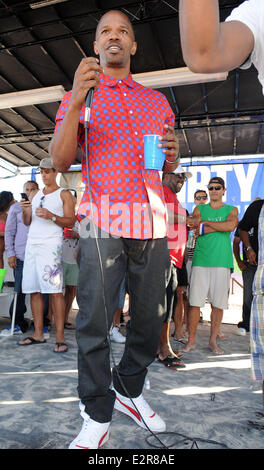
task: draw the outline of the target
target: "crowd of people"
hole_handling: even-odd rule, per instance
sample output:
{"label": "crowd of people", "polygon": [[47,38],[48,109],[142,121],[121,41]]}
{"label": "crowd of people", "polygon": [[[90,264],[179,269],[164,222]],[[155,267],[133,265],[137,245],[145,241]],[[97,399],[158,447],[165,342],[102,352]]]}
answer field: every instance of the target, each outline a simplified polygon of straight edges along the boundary
{"label": "crowd of people", "polygon": [[[168,215],[168,249],[171,264],[169,280],[165,292],[166,306],[157,353],[158,361],[168,368],[174,370],[185,367],[183,355],[195,348],[195,338],[201,310],[207,300],[212,306],[209,348],[216,354],[223,354],[223,350],[217,345],[223,312],[227,308],[233,260],[230,235],[234,230],[233,253],[243,277],[243,299],[242,320],[238,325],[238,334],[246,334],[250,329],[250,314],[253,297],[252,286],[258,260],[258,233],[259,215],[264,201],[258,197],[253,201],[238,226],[238,212],[235,207],[224,204],[222,200],[226,190],[224,179],[217,176],[210,178],[207,189],[197,189],[194,194],[194,210],[190,215],[179,201],[177,195],[192,174],[179,164],[173,172],[162,172],[162,182]],[[78,274],[77,256],[80,233],[80,219],[75,215],[76,191],[59,188],[56,182],[58,171],[54,169],[52,159],[45,159],[39,164],[44,188],[40,190],[36,181],[28,181],[24,184],[21,202],[15,201],[11,192],[0,192],[0,202],[5,208],[5,225],[3,229],[4,244],[10,268],[14,271],[14,290],[18,293],[14,334],[25,333],[30,327],[30,321],[24,317],[26,310],[25,294],[30,294],[34,325],[34,334],[18,342],[20,346],[45,343],[48,337],[53,315],[56,329],[56,344],[53,352],[66,352],[68,347],[64,340],[63,329],[75,329],[75,325],[67,320],[76,295]],[[119,291],[117,308],[113,317],[110,339],[119,343],[125,343],[126,332],[120,332],[120,325],[124,320],[124,304],[129,292],[126,272]],[[194,234],[194,244],[187,244],[190,232]],[[178,352],[171,345],[171,336],[178,344]],[[4,336],[10,335],[11,326],[0,333]],[[129,335],[129,312],[127,312],[127,330]],[[242,259],[240,253],[240,242],[243,242]],[[12,318],[13,302],[10,306],[10,317]]]}
{"label": "crowd of people", "polygon": [[[253,287],[254,296],[251,311],[251,342],[254,378],[264,381],[263,266],[264,215],[263,200],[253,202],[238,225],[238,208],[222,203],[227,183],[216,175],[208,181],[208,192],[198,187],[194,197],[196,208],[189,215],[178,201],[177,194],[191,175],[180,166],[179,143],[174,130],[175,117],[164,95],[141,85],[133,80],[130,70],[131,57],[136,53],[137,45],[132,24],[123,12],[112,10],[103,15],[97,26],[94,44],[95,57],[84,58],[76,70],[72,89],[64,97],[57,113],[55,131],[49,147],[51,158],[41,161],[41,174],[45,188],[37,192],[31,200],[21,202],[22,219],[25,226],[29,227],[22,275],[22,294],[30,293],[34,322],[34,334],[19,342],[20,346],[44,343],[43,322],[44,301],[41,293],[49,294],[51,307],[55,317],[56,337],[55,352],[66,352],[68,347],[64,340],[65,302],[62,293],[62,234],[65,227],[73,228],[75,222],[74,201],[71,194],[56,185],[57,171],[66,171],[75,160],[79,145],[83,151],[82,171],[85,190],[78,211],[80,219],[80,234],[77,259],[79,271],[76,295],[79,310],[76,322],[76,336],[78,348],[78,382],[79,406],[83,422],[82,430],[70,444],[69,449],[92,449],[101,447],[109,438],[109,430],[114,409],[126,414],[140,426],[153,432],[164,432],[167,424],[147,403],[142,393],[148,367],[156,357],[165,366],[172,369],[184,367],[183,356],[194,349],[200,311],[206,300],[211,304],[211,330],[208,347],[216,354],[224,353],[217,343],[224,309],[227,308],[230,277],[233,261],[230,233],[238,226],[238,236],[245,245],[246,262],[257,266]],[[206,72],[232,69],[252,60],[261,73],[263,66],[263,47],[259,48],[260,36],[259,19],[264,20],[263,0],[250,0],[234,11],[225,24],[219,23],[218,2],[214,0],[181,0],[179,4],[182,47],[185,61],[193,71]],[[115,329],[120,314],[120,300],[124,291],[129,293],[129,317],[123,355],[118,365],[111,370],[108,335],[113,320]],[[145,169],[143,138],[147,133],[159,135],[161,148],[165,158],[162,182],[158,171]],[[175,325],[173,336],[183,345],[182,352],[174,352],[170,342],[170,323]],[[249,231],[259,229],[258,265],[256,247],[249,239]],[[87,92],[94,90],[91,110],[85,107]],[[69,298],[76,294],[72,289]],[[91,119],[87,127],[87,116]],[[187,333],[185,342],[184,325]]]}
{"label": "crowd of people", "polygon": [[[220,354],[224,353],[216,344],[224,309],[228,308],[230,272],[233,268],[230,235],[237,225],[237,210],[233,207],[224,205],[221,200],[225,192],[225,183],[221,177],[213,177],[208,184],[209,200],[206,190],[197,189],[194,194],[194,205],[198,207],[189,215],[177,198],[187,179],[192,177],[192,173],[179,165],[173,173],[163,172],[162,183],[169,216],[168,233],[168,244],[171,262],[171,271],[169,283],[166,290],[167,313],[163,323],[160,344],[157,352],[159,361],[167,367],[176,369],[184,366],[182,359],[173,350],[170,344],[171,321],[174,325],[173,339],[185,347],[181,350],[186,353],[194,348],[195,335],[200,315],[200,310],[209,298],[212,305],[212,330],[209,345],[213,352]],[[34,320],[34,334],[18,343],[22,345],[46,343],[53,318],[53,312],[58,312],[54,318],[56,323],[57,316],[64,319],[64,329],[75,329],[75,325],[67,321],[76,296],[78,273],[77,258],[80,222],[75,218],[74,227],[54,227],[50,222],[54,216],[64,216],[63,204],[59,196],[62,190],[55,182],[58,172],[52,168],[51,159],[45,159],[39,164],[45,187],[40,191],[36,181],[27,181],[24,185],[22,196],[29,200],[15,201],[11,192],[3,191],[0,195],[0,203],[5,206],[5,221],[3,229],[3,251],[6,250],[9,265],[14,271],[14,289],[17,294],[17,301],[14,334],[24,333],[30,328],[30,321],[25,318],[26,308],[25,294],[31,294],[31,303]],[[240,231],[237,227],[234,235],[233,250],[235,258],[243,276],[243,319],[238,325],[238,334],[249,332],[249,324],[252,296],[252,285],[257,266],[256,256],[250,261],[243,248],[243,261],[240,256]],[[226,238],[224,247],[216,241],[215,233],[222,231],[219,223],[210,229],[204,228],[204,234],[214,233],[208,246],[208,237],[201,238],[201,229],[196,228],[208,218],[208,214],[200,215],[209,204],[209,209],[215,209],[218,223],[221,207],[232,216],[228,217],[224,213],[223,220],[232,221],[229,227],[223,226]],[[118,306],[114,315],[110,335],[112,342],[125,343],[124,329],[120,333],[120,325],[124,324],[124,310],[125,297],[128,292],[125,277],[121,285]],[[30,262],[28,268],[24,266],[26,248],[32,258],[35,247],[31,245],[36,245],[36,259]],[[39,212],[35,210],[44,208],[43,202],[46,196],[52,193],[57,200],[47,202],[45,209],[53,212]],[[253,238],[251,233],[252,255],[258,252],[257,229]],[[187,242],[188,231],[195,228],[194,246],[190,247]],[[218,272],[217,267],[223,267],[227,279],[214,278],[214,271]],[[38,283],[32,287],[27,285],[28,280],[32,281],[32,276],[28,275],[27,269],[34,273]],[[28,226],[26,215],[29,210],[35,215]],[[11,325],[0,333],[3,337],[11,334]],[[77,201],[76,190],[70,190],[75,206]],[[60,344],[62,353],[67,350],[67,345]],[[206,240],[206,250],[200,246],[202,240]],[[228,258],[227,264],[219,253],[224,253]],[[12,318],[13,300],[10,306],[10,317]],[[33,221],[34,233],[28,229]],[[193,269],[194,265],[205,269],[202,273],[200,269]],[[47,252],[52,256],[56,253],[55,258],[49,260]],[[47,173],[52,183],[47,185]],[[58,287],[60,295],[54,297]],[[64,343],[60,332],[59,342]],[[45,232],[45,243],[41,236]],[[55,207],[58,200],[61,207]],[[215,188],[211,183],[219,183]],[[41,255],[41,247],[46,249]],[[227,266],[218,266],[219,262]],[[32,271],[38,266],[37,272]],[[220,298],[215,298],[216,292]],[[209,220],[213,220],[211,213]],[[62,301],[62,287],[64,294]],[[37,193],[37,198],[32,201]],[[58,328],[62,330],[62,324]],[[24,282],[22,287],[23,273]]]}

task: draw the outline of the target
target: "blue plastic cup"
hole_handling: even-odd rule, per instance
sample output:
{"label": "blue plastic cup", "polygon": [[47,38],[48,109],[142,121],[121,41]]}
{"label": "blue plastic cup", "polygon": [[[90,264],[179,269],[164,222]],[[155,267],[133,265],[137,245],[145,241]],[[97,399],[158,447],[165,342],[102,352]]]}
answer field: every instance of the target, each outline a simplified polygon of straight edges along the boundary
{"label": "blue plastic cup", "polygon": [[152,169],[160,171],[163,167],[165,159],[165,154],[163,153],[163,149],[158,147],[158,146],[161,142],[159,139],[160,135],[144,135],[144,151],[145,169]]}

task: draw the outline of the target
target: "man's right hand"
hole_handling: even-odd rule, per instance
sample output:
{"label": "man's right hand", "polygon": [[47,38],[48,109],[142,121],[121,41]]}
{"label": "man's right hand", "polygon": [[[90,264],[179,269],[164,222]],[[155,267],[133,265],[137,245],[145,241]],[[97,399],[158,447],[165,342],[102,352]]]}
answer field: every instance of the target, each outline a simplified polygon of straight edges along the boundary
{"label": "man's right hand", "polygon": [[99,83],[99,75],[102,71],[102,69],[97,58],[91,57],[82,59],[75,73],[70,103],[76,107],[81,110],[85,102],[85,99],[88,91],[92,88],[96,91],[98,87]]}
{"label": "man's right hand", "polygon": [[17,265],[17,260],[16,256],[12,256],[8,258],[8,263],[10,268],[15,269]]}

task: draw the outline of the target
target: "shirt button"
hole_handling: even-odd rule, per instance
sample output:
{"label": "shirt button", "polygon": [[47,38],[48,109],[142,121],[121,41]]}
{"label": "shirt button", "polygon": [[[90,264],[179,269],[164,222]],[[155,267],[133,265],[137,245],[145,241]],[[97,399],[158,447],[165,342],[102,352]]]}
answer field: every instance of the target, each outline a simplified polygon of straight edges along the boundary
{"label": "shirt button", "polygon": [[142,155],[139,155],[139,158],[142,158]]}
{"label": "shirt button", "polygon": [[135,131],[135,135],[138,135],[138,133],[139,132]]}
{"label": "shirt button", "polygon": [[127,94],[125,93],[122,95],[127,96]]}
{"label": "shirt button", "polygon": [[131,114],[133,114],[133,111],[131,110],[128,112]]}

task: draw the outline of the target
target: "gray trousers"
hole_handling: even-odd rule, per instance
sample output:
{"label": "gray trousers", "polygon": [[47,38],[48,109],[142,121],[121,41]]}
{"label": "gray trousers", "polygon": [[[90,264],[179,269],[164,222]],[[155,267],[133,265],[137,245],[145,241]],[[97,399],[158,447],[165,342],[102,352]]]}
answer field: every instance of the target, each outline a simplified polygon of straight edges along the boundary
{"label": "gray trousers", "polygon": [[[105,311],[102,292],[102,279],[95,238],[80,238],[78,255],[79,273],[79,279],[77,289],[77,299],[79,310],[76,321],[76,335],[78,346],[78,391],[80,399],[85,405],[85,410],[91,418],[99,422],[106,422],[111,421],[115,398],[115,392],[110,387],[112,380],[116,389],[123,395],[127,395],[126,390],[133,397],[137,397],[142,391],[147,370],[147,366],[152,363],[156,355],[166,306],[165,295],[170,272],[170,260],[167,243],[167,238],[152,240],[141,240],[111,237],[103,238],[105,234],[99,230],[98,237],[103,269],[107,315]],[[114,313],[118,305],[120,286],[126,274],[130,301],[130,324],[127,329],[127,335],[123,356],[115,371],[111,374],[109,346],[107,334],[112,322]],[[119,377],[124,385],[124,389]]]}
{"label": "gray trousers", "polygon": [[252,289],[254,278],[257,268],[257,266],[252,265],[247,262],[245,262],[248,270],[242,271],[243,283],[243,297],[242,318],[242,322],[237,323],[238,328],[243,328],[247,331],[251,330],[250,329],[250,322],[251,306],[253,299]]}

